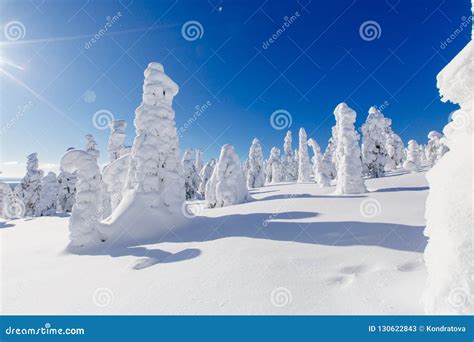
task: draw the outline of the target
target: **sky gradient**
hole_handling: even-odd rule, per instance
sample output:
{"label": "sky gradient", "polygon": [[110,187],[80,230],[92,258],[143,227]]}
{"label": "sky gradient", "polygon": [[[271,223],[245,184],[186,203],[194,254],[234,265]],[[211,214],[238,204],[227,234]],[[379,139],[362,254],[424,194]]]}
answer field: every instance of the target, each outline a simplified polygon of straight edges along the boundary
{"label": "sky gradient", "polygon": [[[286,130],[271,124],[271,114],[278,110],[286,111],[290,118],[296,149],[298,128],[303,127],[324,149],[334,124],[333,110],[339,102],[346,101],[357,113],[357,126],[362,125],[370,106],[377,105],[393,122],[393,128],[405,142],[412,138],[424,144],[429,130],[442,130],[455,106],[440,102],[436,82],[436,75],[470,40],[470,0],[318,1],[314,0],[284,1],[139,1],[135,0],[99,1],[20,0],[2,2],[0,6],[2,33],[0,65],[1,99],[1,168],[3,177],[17,177],[23,175],[26,154],[38,152],[41,166],[47,171],[57,169],[60,158],[68,147],[84,148],[84,134],[90,133],[94,135],[101,151],[100,163],[107,162],[106,148],[109,132],[92,119],[97,112],[128,121],[127,143],[131,144],[135,135],[133,124],[134,112],[141,101],[143,72],[150,61],[162,62],[166,73],[181,87],[173,106],[176,112],[177,127],[181,132],[181,149],[202,148],[206,159],[217,156],[222,144],[233,143],[241,159],[245,159],[253,137],[260,138],[266,158],[272,146],[281,148]],[[197,37],[183,29],[189,21],[197,30]],[[375,29],[375,33],[362,28],[367,25]],[[196,114],[196,105],[202,109]]]}

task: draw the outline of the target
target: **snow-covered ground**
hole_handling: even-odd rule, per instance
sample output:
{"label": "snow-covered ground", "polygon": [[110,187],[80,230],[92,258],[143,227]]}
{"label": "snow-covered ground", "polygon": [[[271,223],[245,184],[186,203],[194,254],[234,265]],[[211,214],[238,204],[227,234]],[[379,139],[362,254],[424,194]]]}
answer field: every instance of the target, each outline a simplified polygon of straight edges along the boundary
{"label": "snow-covered ground", "polygon": [[0,222],[2,289],[2,314],[424,314],[420,299],[426,276],[422,255],[427,240],[423,235],[425,202],[428,190],[424,172],[412,174],[390,174],[383,178],[366,180],[370,193],[354,196],[335,196],[333,187],[320,189],[315,183],[285,183],[267,186],[251,191],[253,202],[221,208],[203,210],[198,217],[190,218],[185,228],[167,234],[158,241],[145,245],[119,246],[111,242],[105,243],[101,250],[87,255],[75,255],[65,250],[68,240],[68,217],[43,217]]}

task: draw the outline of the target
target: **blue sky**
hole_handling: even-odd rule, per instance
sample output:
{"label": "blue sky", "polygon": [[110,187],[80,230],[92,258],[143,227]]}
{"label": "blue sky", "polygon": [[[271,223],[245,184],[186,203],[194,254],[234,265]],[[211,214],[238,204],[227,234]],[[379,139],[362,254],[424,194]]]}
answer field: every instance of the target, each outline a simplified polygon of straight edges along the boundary
{"label": "blue sky", "polygon": [[[194,115],[196,106],[211,105],[182,133],[181,148],[198,147],[205,149],[205,159],[217,156],[221,145],[228,142],[234,144],[240,156],[244,159],[253,136],[261,139],[266,155],[274,145],[281,148],[286,129],[276,130],[270,123],[271,114],[278,109],[289,112],[296,148],[298,128],[302,127],[324,147],[334,123],[333,110],[338,103],[344,101],[357,111],[357,126],[364,121],[370,105],[383,106],[384,114],[393,119],[393,128],[406,141],[413,138],[423,143],[429,130],[441,130],[455,106],[439,102],[435,76],[455,56],[470,39],[469,22],[470,2],[466,0],[315,1],[225,1],[139,1],[135,0],[103,1],[16,0],[2,2],[0,6],[2,33],[0,73],[1,91],[1,144],[3,176],[17,176],[23,173],[25,155],[37,151],[44,169],[55,169],[63,152],[69,147],[84,148],[84,134],[93,133],[102,152],[101,163],[107,160],[106,148],[109,131],[95,128],[92,118],[97,111],[109,111],[115,118],[128,120],[128,144],[132,143],[135,134],[133,124],[134,110],[140,103],[144,69],[150,61],[162,62],[167,73],[181,88],[174,105],[179,128]],[[183,35],[182,27],[189,21],[198,21],[199,38]],[[365,24],[376,28],[375,36],[364,34],[359,29]],[[106,34],[91,42],[92,37],[105,27],[109,20]],[[283,32],[277,32],[286,21],[290,23]]]}

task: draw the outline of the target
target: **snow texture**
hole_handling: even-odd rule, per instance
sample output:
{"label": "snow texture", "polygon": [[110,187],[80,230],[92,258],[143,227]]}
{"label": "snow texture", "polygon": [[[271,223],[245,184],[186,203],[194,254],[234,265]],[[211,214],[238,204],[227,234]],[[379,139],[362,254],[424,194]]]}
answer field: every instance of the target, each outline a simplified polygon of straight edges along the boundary
{"label": "snow texture", "polygon": [[251,146],[249,151],[248,160],[248,168],[246,180],[247,182],[247,186],[249,189],[262,187],[265,182],[264,156],[258,139],[254,138]]}

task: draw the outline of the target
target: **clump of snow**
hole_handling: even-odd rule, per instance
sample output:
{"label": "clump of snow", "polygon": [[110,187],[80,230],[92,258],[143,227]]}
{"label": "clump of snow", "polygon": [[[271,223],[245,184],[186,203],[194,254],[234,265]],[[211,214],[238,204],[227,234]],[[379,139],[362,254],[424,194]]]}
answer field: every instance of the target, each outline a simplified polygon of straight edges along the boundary
{"label": "clump of snow", "polygon": [[67,172],[73,173],[77,176],[76,186],[77,192],[75,202],[69,222],[70,238],[70,242],[71,246],[83,246],[98,240],[98,221],[100,218],[98,211],[100,200],[100,171],[95,156],[88,152],[80,150],[70,150],[64,154],[61,160],[61,168]]}
{"label": "clump of snow", "polygon": [[278,183],[283,181],[283,177],[284,175],[281,163],[280,156],[280,150],[274,146],[271,150],[269,159],[267,160],[266,167],[266,182],[273,184]]}
{"label": "clump of snow", "polygon": [[299,138],[298,161],[298,182],[309,182],[311,174],[311,168],[308,154],[307,137],[306,132],[304,128],[300,128],[299,133]]}
{"label": "clump of snow", "polygon": [[58,197],[59,185],[56,174],[54,172],[50,172],[45,176],[43,177],[42,182],[40,197],[38,205],[36,209],[36,216],[48,216],[55,215],[57,210]]}
{"label": "clump of snow", "polygon": [[34,216],[39,202],[41,189],[41,181],[43,177],[44,172],[38,168],[38,162],[37,153],[33,153],[27,156],[27,163],[26,167],[27,173],[21,181],[16,187],[14,191],[18,197],[23,203],[25,207],[24,216]]}
{"label": "clump of snow", "polygon": [[240,161],[232,145],[228,144],[221,147],[220,155],[211,177],[206,186],[205,197],[208,208],[223,207],[243,203],[247,200],[249,196],[245,180],[245,178],[240,166]]}
{"label": "clump of snow", "polygon": [[207,183],[211,177],[216,164],[216,160],[215,159],[211,159],[210,161],[205,164],[201,170],[199,175],[201,180],[201,182],[199,185],[198,191],[200,195],[204,198],[205,198],[206,187]]}
{"label": "clump of snow", "polygon": [[298,165],[295,159],[292,146],[292,132],[288,131],[284,139],[284,147],[283,152],[284,150],[283,161],[282,166],[284,174],[284,181],[293,181],[297,180],[298,169]]}
{"label": "clump of snow", "polygon": [[124,147],[125,149],[126,132],[127,122],[124,120],[112,120],[110,127],[111,130],[108,142],[108,146],[107,149],[109,157],[109,162],[111,163],[116,160],[120,157],[125,154]]}
{"label": "clump of snow", "polygon": [[387,163],[386,136],[385,132],[391,126],[391,120],[387,118],[375,107],[371,107],[365,123],[362,126],[362,156],[364,172],[366,174],[370,177],[374,177],[376,178],[384,176],[386,161]]}
{"label": "clump of snow", "polygon": [[251,146],[249,152],[248,165],[247,178],[246,176],[247,185],[248,189],[262,187],[265,182],[264,156],[258,139],[254,138]]}
{"label": "clump of snow", "polygon": [[413,172],[417,172],[420,170],[421,166],[421,155],[418,144],[415,140],[410,140],[408,143],[407,153],[407,157],[403,165],[403,169]]}
{"label": "clump of snow", "polygon": [[358,143],[359,137],[354,127],[354,123],[356,119],[356,112],[349,107],[344,103],[340,103],[334,110],[338,129],[337,144],[337,179],[336,194],[358,194],[367,192],[362,173],[361,153]]}
{"label": "clump of snow", "polygon": [[195,153],[193,149],[187,149],[184,154],[182,160],[182,164],[184,176],[185,186],[185,196],[186,200],[195,199],[197,194],[200,182],[201,181],[198,173],[196,169]]}
{"label": "clump of snow", "polygon": [[311,137],[308,141],[308,145],[313,149],[313,155],[312,159],[313,167],[314,181],[321,187],[325,187],[330,186],[330,179],[326,174],[322,156],[319,144]]}
{"label": "clump of snow", "polygon": [[460,108],[452,116],[452,121],[447,124],[443,130],[449,151],[443,156],[427,174],[430,190],[426,204],[426,227],[424,233],[429,239],[424,255],[428,276],[423,298],[426,314],[474,314],[473,251],[473,226],[472,186],[473,178],[472,170],[473,156],[474,111],[474,41],[470,41],[466,47],[439,73],[437,79],[443,102],[449,101],[459,104]]}

